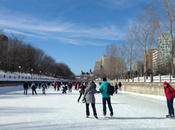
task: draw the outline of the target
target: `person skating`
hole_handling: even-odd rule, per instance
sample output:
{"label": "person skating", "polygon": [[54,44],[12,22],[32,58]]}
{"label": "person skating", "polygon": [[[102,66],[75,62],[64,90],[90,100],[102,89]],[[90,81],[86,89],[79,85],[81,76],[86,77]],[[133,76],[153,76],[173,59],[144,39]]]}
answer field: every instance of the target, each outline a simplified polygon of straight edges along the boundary
{"label": "person skating", "polygon": [[175,90],[170,86],[172,85],[169,85],[166,81],[162,84],[164,85],[164,90],[167,101],[168,112],[169,114],[165,116],[168,117],[172,117],[170,118],[174,117],[174,113],[173,102],[174,96],[173,98],[173,93],[175,93]]}
{"label": "person skating", "polygon": [[118,85],[119,86],[119,90],[121,90],[121,87],[122,85],[120,81]]}
{"label": "person skating", "polygon": [[118,87],[117,82],[115,85],[115,92],[117,95]]}
{"label": "person skating", "polygon": [[36,95],[37,95],[35,83],[32,83],[32,95],[34,95],[34,91]]}
{"label": "person skating", "polygon": [[24,95],[27,95],[28,85],[27,81],[25,81],[25,83],[23,85],[24,91]]}
{"label": "person skating", "polygon": [[90,81],[87,88],[85,90],[82,101],[84,102],[85,100],[86,104],[86,117],[88,118],[90,114],[89,109],[89,104],[91,104],[93,111],[94,116],[97,120],[98,119],[96,110],[95,105],[95,98],[94,94],[96,93],[100,93],[101,92],[96,90],[96,86],[94,82],[92,81]]}
{"label": "person skating", "polygon": [[45,93],[45,89],[47,89],[47,87],[46,83],[44,83],[41,85],[42,89],[42,94],[47,95]]}
{"label": "person skating", "polygon": [[100,86],[99,91],[103,92],[102,93],[102,97],[103,109],[103,115],[106,116],[106,101],[108,103],[108,107],[110,111],[110,115],[112,118],[113,114],[113,111],[111,103],[111,99],[109,94],[107,94],[107,87],[109,83],[107,82],[106,78],[103,78],[103,82]]}
{"label": "person skating", "polygon": [[66,92],[67,90],[67,86],[66,85],[62,87],[62,91],[63,95],[65,93],[68,93]]}
{"label": "person skating", "polygon": [[55,92],[56,90],[56,86],[57,86],[56,82],[53,83],[54,89]]}
{"label": "person skating", "polygon": [[70,82],[69,81],[68,86],[69,92],[72,92],[72,83]]}
{"label": "person skating", "polygon": [[85,83],[82,83],[80,86],[80,92],[79,90],[80,94],[80,95],[77,101],[78,103],[81,97],[84,93],[86,86],[85,88]]}
{"label": "person skating", "polygon": [[57,87],[57,91],[61,90],[60,89],[59,90],[60,86],[58,82],[56,85]]}

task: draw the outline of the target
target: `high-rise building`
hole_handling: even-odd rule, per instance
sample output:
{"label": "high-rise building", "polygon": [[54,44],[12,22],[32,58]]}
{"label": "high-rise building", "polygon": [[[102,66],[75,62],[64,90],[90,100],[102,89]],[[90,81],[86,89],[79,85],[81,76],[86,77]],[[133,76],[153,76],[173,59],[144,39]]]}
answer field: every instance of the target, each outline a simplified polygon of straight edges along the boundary
{"label": "high-rise building", "polygon": [[158,36],[158,50],[153,53],[153,72],[156,73],[156,71],[160,68],[165,67],[169,62],[170,64],[170,46],[171,48],[170,34],[168,33],[164,33],[163,36],[164,34],[164,38],[160,33]]}
{"label": "high-rise building", "polygon": [[153,53],[154,53],[159,49],[156,47],[152,47],[148,49],[144,55],[144,64],[145,64],[144,68],[144,72],[145,72],[150,69],[153,71]]}
{"label": "high-rise building", "polygon": [[171,43],[170,38],[170,34],[168,33],[164,33],[164,38],[160,33],[158,36],[158,58],[163,60],[161,61],[163,62],[158,63],[161,64],[164,66],[166,66],[169,62],[170,64],[170,56],[171,58],[170,51]]}

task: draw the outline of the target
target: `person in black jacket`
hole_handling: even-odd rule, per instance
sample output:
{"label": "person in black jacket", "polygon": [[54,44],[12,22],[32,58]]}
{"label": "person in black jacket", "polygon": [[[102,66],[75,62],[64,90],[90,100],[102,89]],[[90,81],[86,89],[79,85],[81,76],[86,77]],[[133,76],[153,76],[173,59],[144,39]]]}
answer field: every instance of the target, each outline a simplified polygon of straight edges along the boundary
{"label": "person in black jacket", "polygon": [[27,81],[26,80],[23,86],[24,88],[24,95],[27,95],[28,85]]}
{"label": "person in black jacket", "polygon": [[37,95],[35,83],[33,81],[32,86],[32,95],[34,95],[34,91],[36,95]]}
{"label": "person in black jacket", "polygon": [[84,94],[85,90],[86,86],[85,88],[85,83],[82,83],[80,86],[81,90],[79,91],[80,93],[80,95],[77,101],[78,103],[80,99],[83,94]]}
{"label": "person in black jacket", "polygon": [[122,85],[120,81],[118,85],[119,86],[119,90],[121,90],[121,87]]}

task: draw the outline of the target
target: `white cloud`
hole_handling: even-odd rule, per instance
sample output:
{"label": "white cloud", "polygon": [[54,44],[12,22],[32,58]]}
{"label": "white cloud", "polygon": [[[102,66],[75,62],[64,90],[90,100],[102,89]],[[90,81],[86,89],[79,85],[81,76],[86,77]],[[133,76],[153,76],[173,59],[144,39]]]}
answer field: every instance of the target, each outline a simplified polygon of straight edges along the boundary
{"label": "white cloud", "polygon": [[[103,26],[99,28],[93,28],[83,25],[78,25],[74,23],[60,21],[60,20],[51,21],[47,21],[29,16],[24,14],[15,14],[15,12],[12,16],[9,12],[4,11],[4,12],[0,14],[0,17],[4,19],[0,19],[0,28],[5,29],[6,32],[11,32],[19,34],[23,34],[28,36],[31,37],[35,37],[45,39],[51,39],[66,43],[78,45],[86,44],[97,45],[105,45],[103,44],[93,43],[94,39],[97,40],[120,40],[123,36],[122,30],[119,29],[115,26]],[[83,39],[87,39],[84,42]]]}

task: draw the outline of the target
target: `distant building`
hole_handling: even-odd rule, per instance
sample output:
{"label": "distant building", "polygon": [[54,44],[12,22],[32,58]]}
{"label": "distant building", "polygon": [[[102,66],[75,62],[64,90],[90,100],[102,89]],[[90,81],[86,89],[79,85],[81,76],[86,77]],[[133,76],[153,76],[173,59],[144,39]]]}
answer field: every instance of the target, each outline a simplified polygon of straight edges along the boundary
{"label": "distant building", "polygon": [[144,68],[144,72],[145,72],[150,69],[153,71],[153,53],[154,53],[159,49],[156,47],[153,47],[149,48],[147,51],[146,49],[146,53],[144,55],[144,64],[145,64]]}
{"label": "distant building", "polygon": [[160,68],[164,67],[171,62],[170,59],[171,55],[170,54],[171,41],[170,40],[170,34],[168,33],[164,33],[164,38],[160,33],[158,36],[158,50],[153,53],[153,71],[154,73]]}
{"label": "distant building", "polygon": [[164,37],[163,38],[161,34],[158,35],[158,55],[159,59],[162,59],[162,62],[159,64],[163,64],[161,65],[165,66],[169,63],[171,62],[170,59],[171,55],[170,54],[171,41],[170,40],[170,34],[168,33],[164,33]]}
{"label": "distant building", "polygon": [[110,57],[104,55],[103,54],[102,59],[98,59],[95,61],[94,70],[94,71],[97,70],[101,71],[108,67],[108,62],[109,64],[108,60],[109,62]]}
{"label": "distant building", "polygon": [[81,71],[81,76],[93,76],[93,74],[90,68],[89,72],[85,72]]}

